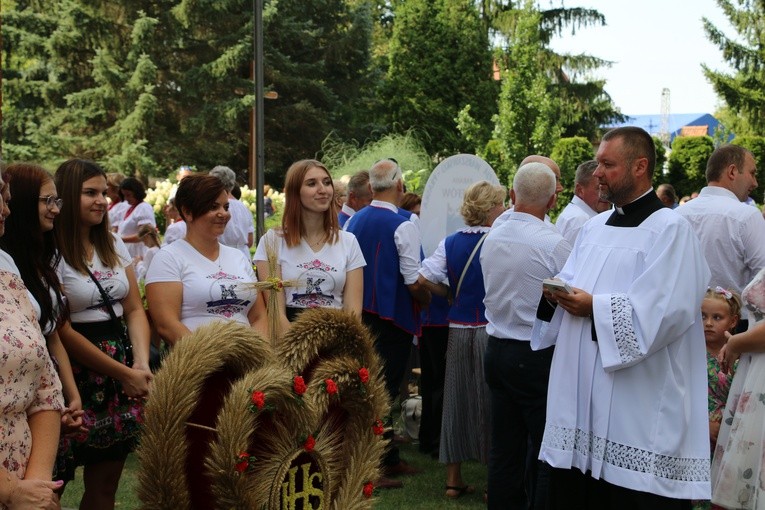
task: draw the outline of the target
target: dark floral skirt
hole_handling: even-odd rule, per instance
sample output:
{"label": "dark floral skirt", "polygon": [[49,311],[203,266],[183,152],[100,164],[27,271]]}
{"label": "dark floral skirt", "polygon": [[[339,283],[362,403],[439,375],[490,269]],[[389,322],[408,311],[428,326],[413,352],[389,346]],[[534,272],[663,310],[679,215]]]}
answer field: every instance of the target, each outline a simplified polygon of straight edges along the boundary
{"label": "dark floral skirt", "polygon": [[[142,401],[131,399],[124,393],[120,382],[97,372],[93,371],[71,359],[72,370],[82,400],[84,412],[83,420],[89,431],[73,437],[63,438],[60,444],[57,465],[58,474],[61,479],[67,480],[73,478],[74,470],[77,466],[124,459],[137,446],[142,420]],[[104,353],[123,364],[129,364],[129,341],[123,332],[116,331],[115,324],[111,321],[72,324],[73,328],[87,338]]]}

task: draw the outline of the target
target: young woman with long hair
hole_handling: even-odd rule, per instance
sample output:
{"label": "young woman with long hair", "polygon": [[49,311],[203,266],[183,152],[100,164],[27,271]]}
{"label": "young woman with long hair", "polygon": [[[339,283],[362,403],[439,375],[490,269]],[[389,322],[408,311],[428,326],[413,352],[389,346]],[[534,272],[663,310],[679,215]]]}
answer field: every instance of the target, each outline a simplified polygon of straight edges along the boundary
{"label": "young woman with long hair", "polygon": [[[62,416],[63,434],[81,432],[83,411],[81,398],[74,379],[68,355],[58,335],[57,327],[66,318],[68,313],[56,270],[60,260],[53,231],[55,218],[59,215],[61,205],[52,176],[40,166],[29,163],[17,163],[8,166],[3,176],[11,186],[14,198],[14,214],[6,219],[4,236],[0,237],[0,247],[12,257],[28,290],[50,353],[62,383],[67,408]],[[67,464],[66,459],[59,457],[57,464],[57,477],[66,481],[73,479],[73,467]]]}
{"label": "young woman with long hair", "polygon": [[130,255],[121,239],[109,231],[106,194],[107,182],[105,172],[94,162],[75,159],[63,163],[55,173],[55,183],[60,197],[63,201],[55,232],[62,259],[58,272],[70,309],[70,319],[61,326],[59,334],[69,354],[85,411],[85,423],[89,431],[70,443],[75,465],[84,465],[85,490],[80,506],[80,510],[113,508],[117,488],[126,457],[136,446],[142,409],[141,398],[147,396],[152,375],[148,366],[150,330],[141,300]]}
{"label": "young woman with long hair", "polygon": [[[289,327],[287,321],[294,319],[302,309],[318,307],[339,308],[361,316],[363,292],[363,268],[366,264],[358,243],[354,235],[339,229],[332,179],[326,167],[317,160],[306,159],[295,162],[289,168],[285,178],[285,205],[281,230],[270,230],[261,238],[254,256],[258,271],[258,279],[262,281],[274,276],[293,282],[293,286],[284,288],[284,292],[279,294],[279,307],[283,328]],[[268,261],[269,250],[277,257],[276,274],[272,276]]]}

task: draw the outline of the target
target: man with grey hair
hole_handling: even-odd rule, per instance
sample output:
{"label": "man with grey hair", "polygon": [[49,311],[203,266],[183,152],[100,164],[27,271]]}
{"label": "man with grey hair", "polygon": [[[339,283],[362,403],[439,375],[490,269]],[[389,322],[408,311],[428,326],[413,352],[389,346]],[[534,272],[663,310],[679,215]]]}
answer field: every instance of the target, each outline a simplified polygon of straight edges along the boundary
{"label": "man with grey hair", "polygon": [[340,227],[344,228],[350,218],[356,213],[371,203],[372,199],[372,193],[369,182],[369,172],[366,170],[361,170],[352,176],[349,181],[347,187],[347,199],[338,215],[338,222]]}
{"label": "man with grey hair", "polygon": [[[525,157],[520,163],[519,168],[529,163],[540,163],[548,167],[553,173],[555,177],[555,182],[556,204],[558,195],[563,191],[560,168],[555,161],[548,157],[534,154]],[[496,228],[505,222],[509,217],[513,211],[513,206],[511,206],[493,222],[492,228]],[[544,221],[549,224],[553,225],[548,215],[545,214]],[[555,208],[555,202],[552,207]]]}
{"label": "man with grey hair", "polygon": [[593,177],[593,173],[597,167],[597,161],[591,160],[578,165],[575,175],[575,185],[574,196],[558,217],[556,226],[561,234],[573,246],[577,236],[585,222],[597,214],[610,209],[611,204],[600,197],[598,180]]}
{"label": "man with grey hair", "polygon": [[240,201],[233,197],[231,191],[236,184],[236,176],[231,168],[224,166],[215,166],[208,174],[219,178],[227,192],[229,206],[229,210],[231,217],[229,221],[226,225],[224,233],[219,238],[221,244],[238,249],[250,260],[250,254],[249,249],[253,244],[253,239],[255,228],[252,214],[248,208]]}
{"label": "man with grey hair", "polygon": [[[572,248],[554,226],[544,221],[545,214],[556,203],[556,178],[552,170],[544,163],[532,162],[521,166],[515,175],[511,192],[514,208],[502,225],[492,229],[486,238],[480,256],[486,295],[484,300],[489,338],[485,359],[485,377],[491,394],[491,444],[488,479],[488,508],[493,509],[546,508],[547,476],[546,466],[536,460],[544,432],[547,385],[553,348],[536,352],[532,351],[529,343],[540,296],[539,291],[542,279],[554,277],[562,268]],[[531,450],[527,454],[527,442],[530,438]]]}
{"label": "man with grey hair", "polygon": [[709,285],[713,287],[719,286],[740,293],[743,289],[765,265],[765,221],[757,208],[743,203],[757,186],[756,173],[756,163],[750,151],[735,145],[724,145],[717,148],[709,158],[706,170],[707,186],[702,189],[697,198],[674,210],[689,222],[699,239],[712,275]]}
{"label": "man with grey hair", "polygon": [[[374,164],[369,172],[369,181],[373,196],[372,203],[352,216],[347,224],[347,230],[356,236],[365,259],[369,262],[364,268],[364,290],[362,319],[376,338],[375,347],[383,362],[387,390],[392,402],[396,398],[407,367],[413,336],[421,336],[420,305],[427,305],[430,299],[430,293],[418,280],[421,258],[421,242],[419,229],[416,224],[399,212],[398,205],[404,193],[403,174],[397,162],[391,159],[384,159]],[[386,477],[401,474],[410,474],[416,471],[399,458],[398,449],[389,444],[383,463],[383,472]],[[401,486],[386,478],[375,485],[386,487]]]}

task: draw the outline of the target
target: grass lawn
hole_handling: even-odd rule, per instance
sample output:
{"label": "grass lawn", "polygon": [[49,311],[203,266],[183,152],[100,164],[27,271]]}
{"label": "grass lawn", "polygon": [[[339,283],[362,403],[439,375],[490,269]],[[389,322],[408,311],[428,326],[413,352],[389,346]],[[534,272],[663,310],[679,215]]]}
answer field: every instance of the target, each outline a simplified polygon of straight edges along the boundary
{"label": "grass lawn", "polygon": [[[408,462],[424,471],[419,474],[402,478],[404,489],[376,490],[374,509],[384,510],[405,509],[421,510],[454,509],[474,509],[485,508],[483,501],[483,491],[486,485],[486,467],[474,462],[463,464],[463,477],[466,482],[476,487],[476,493],[462,496],[457,500],[449,500],[445,495],[445,467],[429,456],[418,453],[416,445],[404,444],[401,448],[402,457]],[[123,510],[131,510],[140,508],[139,500],[136,495],[138,464],[135,456],[131,455],[127,461],[118,490],[116,508]],[[77,508],[82,494],[82,468],[76,472],[76,479],[68,485],[62,501],[62,508]]]}

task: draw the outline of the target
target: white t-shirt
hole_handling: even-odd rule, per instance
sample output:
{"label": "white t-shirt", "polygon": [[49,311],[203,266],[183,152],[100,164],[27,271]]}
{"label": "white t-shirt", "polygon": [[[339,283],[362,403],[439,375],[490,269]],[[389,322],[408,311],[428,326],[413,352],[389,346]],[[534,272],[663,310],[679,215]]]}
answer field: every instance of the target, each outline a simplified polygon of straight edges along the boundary
{"label": "white t-shirt", "polygon": [[136,276],[138,281],[144,280],[146,275],[154,256],[156,255],[160,248],[155,246],[148,249],[142,260],[137,263],[135,268]]}
{"label": "white t-shirt", "polygon": [[202,255],[183,238],[160,250],[153,259],[146,275],[146,286],[160,282],[181,282],[183,286],[180,321],[191,331],[203,325],[216,320],[233,320],[249,325],[248,313],[257,298],[257,291],[249,285],[257,281],[251,263],[236,249],[221,245],[218,259],[214,261],[210,260]]}
{"label": "white t-shirt", "polygon": [[229,210],[231,217],[226,226],[224,233],[218,238],[220,243],[240,250],[249,259],[250,255],[249,248],[247,244],[249,234],[255,231],[254,226],[253,217],[247,206],[240,201],[234,198],[229,198]]}
{"label": "white t-shirt", "polygon": [[[87,323],[109,321],[111,317],[98,288],[89,275],[78,272],[74,269],[62,258],[58,266],[57,271],[70,307],[70,317],[72,323]],[[115,247],[120,260],[118,266],[111,268],[103,264],[96,253],[89,268],[109,298],[116,316],[119,317],[123,315],[122,299],[128,295],[129,285],[125,268],[131,265],[131,257],[124,242],[115,235]]]}
{"label": "white t-shirt", "polygon": [[[118,234],[122,237],[130,236],[137,234],[140,226],[146,224],[150,224],[156,226],[154,211],[151,205],[145,202],[141,202],[130,212],[130,205],[125,212],[125,216],[118,226]],[[131,257],[144,256],[147,248],[141,241],[134,243],[128,243],[128,250]]]}
{"label": "white t-shirt", "polygon": [[162,247],[166,246],[177,240],[185,238],[187,228],[186,224],[183,220],[179,220],[167,226],[164,237]]}
{"label": "white t-shirt", "polygon": [[253,257],[253,261],[267,261],[266,245],[270,243],[275,246],[281,268],[283,280],[299,281],[297,287],[285,287],[285,301],[287,307],[304,308],[343,308],[343,294],[347,272],[366,265],[356,237],[347,231],[340,231],[338,241],[333,244],[325,243],[320,252],[314,252],[302,238],[299,245],[289,248],[282,236],[272,229],[261,238]]}

